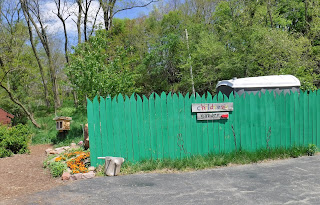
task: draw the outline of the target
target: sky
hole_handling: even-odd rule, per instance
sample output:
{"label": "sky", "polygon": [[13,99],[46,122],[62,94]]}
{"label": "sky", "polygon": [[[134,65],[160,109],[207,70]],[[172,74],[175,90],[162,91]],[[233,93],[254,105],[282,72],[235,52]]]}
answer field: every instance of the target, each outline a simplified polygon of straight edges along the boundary
{"label": "sky", "polygon": [[[43,11],[45,22],[46,20],[48,32],[52,34],[56,33],[60,33],[63,29],[61,21],[58,18],[54,13],[57,11],[56,5],[55,5],[54,1],[44,1],[41,5],[42,13]],[[142,8],[136,8],[119,12],[114,16],[117,18],[129,18],[131,19],[136,18],[140,16],[147,15],[149,12],[153,7],[153,5],[149,5],[148,7]],[[66,26],[68,30],[68,32],[74,33],[78,32],[77,31],[76,25],[74,21],[76,21],[76,16],[72,14],[67,20],[66,22]],[[89,14],[90,12],[89,21],[93,21],[95,15],[99,7],[99,2],[96,0],[97,1],[92,1],[92,5],[90,7]],[[102,10],[101,8],[97,19],[97,23],[103,25],[103,15]],[[68,6],[70,11],[74,11],[76,14],[77,10],[77,6],[74,4],[75,5],[69,4],[71,5],[66,5]],[[67,14],[64,15],[67,16]]]}

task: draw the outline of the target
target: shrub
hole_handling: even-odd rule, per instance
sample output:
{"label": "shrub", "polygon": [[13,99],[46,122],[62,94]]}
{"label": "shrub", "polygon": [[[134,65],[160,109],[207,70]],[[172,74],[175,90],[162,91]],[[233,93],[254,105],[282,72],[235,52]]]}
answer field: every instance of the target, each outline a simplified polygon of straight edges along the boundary
{"label": "shrub", "polygon": [[[28,126],[21,125],[17,125],[17,126],[9,128],[5,126],[0,126],[0,147],[2,148],[2,152],[4,153],[3,149],[10,151],[10,152],[15,154],[19,153],[21,154],[29,152],[28,145],[30,141],[31,135],[31,133],[27,127]],[[1,156],[5,158],[5,155]]]}
{"label": "shrub", "polygon": [[8,150],[2,147],[0,147],[0,158],[9,157],[13,155],[11,154],[13,154],[11,150]]}
{"label": "shrub", "polygon": [[307,148],[307,155],[309,156],[313,156],[317,150],[317,146],[314,144],[309,144]]}
{"label": "shrub", "polygon": [[294,158],[297,158],[303,155],[304,154],[301,147],[298,147],[294,146],[290,151],[290,156]]}
{"label": "shrub", "polygon": [[57,162],[53,161],[55,162],[50,163],[48,167],[49,167],[51,174],[54,177],[58,177],[62,176],[63,172],[67,169],[67,165],[65,163],[61,162]]}

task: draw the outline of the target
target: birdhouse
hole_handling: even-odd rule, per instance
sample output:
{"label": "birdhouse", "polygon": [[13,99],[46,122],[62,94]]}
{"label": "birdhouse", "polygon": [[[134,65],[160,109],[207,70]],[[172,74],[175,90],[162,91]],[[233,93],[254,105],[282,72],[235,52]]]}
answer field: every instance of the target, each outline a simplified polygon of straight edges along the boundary
{"label": "birdhouse", "polygon": [[66,117],[60,116],[62,117],[54,117],[56,118],[52,119],[56,121],[56,131],[57,129],[60,133],[61,132],[65,131],[70,130],[70,125],[72,118],[70,117]]}

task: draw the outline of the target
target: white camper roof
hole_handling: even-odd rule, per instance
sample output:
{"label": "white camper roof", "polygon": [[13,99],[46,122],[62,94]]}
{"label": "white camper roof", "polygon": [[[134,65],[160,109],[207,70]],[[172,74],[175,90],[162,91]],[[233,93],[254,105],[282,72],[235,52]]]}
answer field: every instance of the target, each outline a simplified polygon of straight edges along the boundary
{"label": "white camper roof", "polygon": [[228,86],[234,88],[244,88],[265,87],[300,87],[300,82],[295,76],[291,75],[273,75],[269,76],[262,76],[256,77],[238,78],[240,79],[235,78],[230,80],[226,80],[220,81],[217,83],[216,88],[220,86]]}

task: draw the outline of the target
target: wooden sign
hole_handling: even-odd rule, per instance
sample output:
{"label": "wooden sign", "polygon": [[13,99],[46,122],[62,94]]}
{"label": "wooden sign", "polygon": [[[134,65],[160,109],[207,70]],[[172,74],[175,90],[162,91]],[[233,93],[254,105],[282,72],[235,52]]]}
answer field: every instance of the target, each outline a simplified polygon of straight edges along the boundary
{"label": "wooden sign", "polygon": [[197,113],[197,120],[216,120],[225,119],[229,119],[229,113],[227,112],[219,112],[215,113]]}
{"label": "wooden sign", "polygon": [[195,113],[202,112],[210,112],[227,111],[233,111],[233,102],[230,102],[226,103],[203,103],[197,104],[199,103],[193,103],[192,106],[192,112],[197,112]]}

